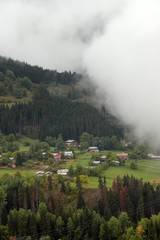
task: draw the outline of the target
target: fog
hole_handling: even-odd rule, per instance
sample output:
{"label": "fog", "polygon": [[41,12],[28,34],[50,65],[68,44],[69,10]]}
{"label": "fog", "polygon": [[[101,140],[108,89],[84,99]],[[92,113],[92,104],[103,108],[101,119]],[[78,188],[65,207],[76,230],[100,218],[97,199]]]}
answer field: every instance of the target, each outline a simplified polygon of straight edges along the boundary
{"label": "fog", "polygon": [[0,0],[0,55],[10,57],[33,64],[60,71],[68,70],[87,73],[91,78],[97,84],[99,96],[105,94],[105,103],[112,113],[117,116],[126,124],[134,126],[135,135],[142,139],[150,138],[152,143],[156,145],[160,145],[160,110],[159,106],[160,100],[160,34],[160,2],[157,0],[100,0],[67,0]]}

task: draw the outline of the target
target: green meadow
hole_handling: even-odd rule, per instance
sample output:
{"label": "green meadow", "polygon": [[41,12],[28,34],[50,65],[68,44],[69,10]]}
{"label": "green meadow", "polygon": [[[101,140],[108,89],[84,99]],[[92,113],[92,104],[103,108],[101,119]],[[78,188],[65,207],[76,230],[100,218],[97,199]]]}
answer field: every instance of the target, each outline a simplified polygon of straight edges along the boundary
{"label": "green meadow", "polygon": [[[109,166],[106,170],[102,172],[102,176],[106,176],[107,187],[111,187],[112,185],[113,180],[118,176],[122,177],[125,175],[133,176],[139,179],[143,179],[143,181],[148,181],[154,184],[160,183],[160,160],[151,160],[147,159],[145,160],[137,160],[136,164],[137,162],[138,169],[131,169],[130,166],[132,160],[126,160],[125,165],[123,166]],[[90,168],[89,163],[91,159],[92,155],[91,153],[80,153],[76,150],[76,159],[70,160],[66,160],[68,161],[64,163],[59,166],[61,168],[68,168],[72,165],[75,168],[79,165],[83,167],[84,168]],[[12,169],[4,168],[0,168],[0,177],[4,174],[8,174],[15,175],[15,173],[19,171],[22,176],[35,176],[36,171],[39,171],[35,169],[30,169],[18,168]],[[30,146],[25,146],[25,143],[28,142],[31,144],[37,142],[37,140],[32,140],[28,138],[24,137],[23,137],[19,143],[21,151],[28,150]],[[85,187],[90,188],[97,188],[98,184],[98,178],[96,177],[88,177],[88,183],[84,185]],[[102,156],[103,155],[107,154],[107,150],[106,152],[101,152]],[[117,153],[116,151],[115,154]]]}
{"label": "green meadow", "polygon": [[13,169],[5,168],[7,169],[3,168],[0,168],[0,177],[1,177],[5,174],[13,175],[13,176],[18,172],[23,176],[29,176],[36,175],[34,174],[38,171],[37,170],[33,169],[21,169],[15,168],[17,169]]}
{"label": "green meadow", "polygon": [[[112,185],[113,180],[118,176],[122,177],[125,175],[133,176],[139,179],[141,179],[145,182],[148,181],[154,184],[159,183],[160,183],[160,160],[150,160],[148,159],[144,160],[137,160],[136,165],[137,163],[138,169],[131,169],[130,166],[132,160],[126,160],[125,165],[123,166],[109,166],[101,175],[106,177],[107,185],[109,187],[113,186]],[[80,165],[83,167],[89,167],[89,165],[88,164],[91,158],[91,154],[90,153],[86,153],[81,155],[80,154],[79,159],[78,158],[74,164],[75,165]],[[88,177],[88,184],[85,186],[89,187],[94,188],[98,186],[98,179],[95,177]]]}
{"label": "green meadow", "polygon": [[132,169],[130,168],[131,160],[127,160],[125,164],[125,166],[111,166],[104,172],[104,176],[106,176],[108,186],[112,186],[111,185],[115,177],[119,175],[121,177],[123,177],[125,175],[133,176],[139,179],[141,179],[145,182],[148,181],[152,183],[159,183],[160,181],[160,161],[156,160],[151,160],[145,159],[147,160],[138,160],[137,163],[138,169]]}
{"label": "green meadow", "polygon": [[[112,185],[113,180],[118,176],[122,177],[125,175],[133,176],[139,179],[141,179],[145,182],[150,182],[153,184],[155,184],[160,183],[160,161],[154,160],[139,160],[137,161],[138,169],[136,170],[130,168],[130,166],[131,160],[127,160],[125,164],[125,166],[109,166],[108,169],[103,172],[102,176],[106,176],[106,183],[107,187],[111,187]],[[85,184],[85,187],[90,188],[96,188],[98,185],[98,178],[96,177],[88,177],[88,184]]]}

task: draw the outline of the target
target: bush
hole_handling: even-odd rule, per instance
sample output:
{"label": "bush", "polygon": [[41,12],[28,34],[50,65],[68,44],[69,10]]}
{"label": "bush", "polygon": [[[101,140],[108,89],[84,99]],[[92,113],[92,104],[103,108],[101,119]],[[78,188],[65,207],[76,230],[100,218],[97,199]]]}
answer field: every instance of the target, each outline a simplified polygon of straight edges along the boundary
{"label": "bush", "polygon": [[137,170],[138,168],[137,164],[133,161],[132,161],[130,165],[130,168],[133,169]]}

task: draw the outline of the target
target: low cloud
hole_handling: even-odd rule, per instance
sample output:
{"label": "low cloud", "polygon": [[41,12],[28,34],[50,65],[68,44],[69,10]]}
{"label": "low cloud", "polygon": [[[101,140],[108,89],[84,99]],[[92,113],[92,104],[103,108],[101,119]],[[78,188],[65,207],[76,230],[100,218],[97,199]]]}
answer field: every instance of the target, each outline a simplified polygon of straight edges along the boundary
{"label": "low cloud", "polygon": [[48,68],[60,71],[68,70],[75,71],[85,71],[106,94],[106,104],[116,116],[120,117],[124,123],[134,126],[135,132],[137,136],[144,139],[149,137],[156,145],[160,144],[160,126],[159,122],[160,114],[159,106],[160,98],[159,90],[160,86],[160,11],[160,4],[158,0],[124,0],[118,1],[112,0],[103,0],[100,2],[97,0],[67,0],[50,0],[46,1],[42,0],[1,0],[0,5],[0,54],[4,56],[10,57]]}

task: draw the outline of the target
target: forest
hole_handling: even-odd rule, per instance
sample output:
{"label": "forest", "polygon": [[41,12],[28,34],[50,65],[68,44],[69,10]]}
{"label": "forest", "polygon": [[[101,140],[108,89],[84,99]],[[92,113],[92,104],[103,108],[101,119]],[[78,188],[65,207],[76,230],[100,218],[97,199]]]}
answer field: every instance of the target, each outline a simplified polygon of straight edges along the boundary
{"label": "forest", "polygon": [[[97,108],[87,102],[73,101],[78,93],[73,86],[74,82],[74,78],[81,80],[75,73],[72,74],[67,72],[61,73],[56,81],[53,77],[55,71],[45,70],[36,66],[33,67],[27,64],[14,61],[10,59],[0,58],[0,100],[2,95],[4,102],[7,95],[12,95],[16,98],[14,103],[9,105],[2,102],[0,105],[0,128],[3,134],[20,133],[33,138],[38,138],[43,140],[48,136],[56,137],[60,134],[62,134],[65,140],[70,138],[78,140],[82,132],[87,132],[95,136],[111,136],[115,135],[120,138],[123,137],[123,132],[124,128],[120,121],[110,114],[104,106]],[[47,87],[49,82],[55,82],[60,85],[63,84],[71,86],[71,90],[67,96],[54,94],[49,93]],[[20,102],[17,100],[25,98],[28,93],[32,92],[32,97],[26,102]],[[86,89],[82,94],[88,94]],[[46,75],[48,76],[49,80],[46,80]]]}
{"label": "forest", "polygon": [[102,240],[106,239],[113,240],[117,239],[126,240],[130,239],[134,240],[138,239],[140,240],[145,239],[152,240],[160,239],[160,217],[159,213],[160,209],[160,185],[154,187],[148,182],[146,183],[133,177],[125,176],[123,178],[117,177],[113,183],[112,187],[108,189],[104,177],[99,177],[98,189],[84,189],[79,177],[76,177],[75,187],[71,186],[71,183],[62,178],[57,181],[53,180],[50,176],[23,178],[18,171],[14,176],[4,175],[0,180],[0,204],[1,208],[0,215],[0,239],[8,239],[8,235],[12,239],[47,239],[65,239],[70,240],[75,239],[98,240]]}
{"label": "forest", "polygon": [[[19,239],[32,240],[36,239],[45,240],[79,240],[129,240],[140,240],[144,239],[151,240],[160,240],[160,184],[152,184],[128,175],[122,177],[116,176],[111,187],[107,185],[106,178],[103,174],[103,168],[107,168],[109,160],[115,160],[115,154],[108,152],[108,159],[98,168],[91,166],[86,168],[79,166],[75,169],[71,164],[68,176],[61,176],[55,173],[60,167],[59,162],[56,166],[50,154],[52,150],[63,153],[66,148],[65,141],[69,139],[75,139],[80,145],[78,152],[85,153],[87,148],[94,145],[101,150],[112,150],[117,151],[126,150],[123,143],[125,131],[129,128],[124,126],[119,119],[115,118],[106,107],[94,103],[91,97],[94,93],[94,86],[90,86],[90,91],[81,82],[84,76],[75,73],[67,72],[59,73],[55,70],[50,70],[5,58],[0,56],[0,167],[11,166],[10,158],[16,157],[15,169],[17,170],[14,175],[4,174],[0,179],[0,239],[7,239],[14,240]],[[41,177],[34,175],[23,176],[18,169],[40,165],[43,161],[48,164],[53,175]],[[140,145],[132,147],[129,155],[136,163],[137,159],[145,159],[148,153],[146,147]],[[97,176],[97,188],[86,188],[82,179],[86,176]],[[37,140],[37,143],[25,142],[23,146],[27,151],[20,151],[18,143],[24,138]],[[93,155],[91,161],[95,160],[101,155]],[[48,154],[48,158],[44,160],[43,153]]]}

